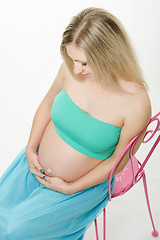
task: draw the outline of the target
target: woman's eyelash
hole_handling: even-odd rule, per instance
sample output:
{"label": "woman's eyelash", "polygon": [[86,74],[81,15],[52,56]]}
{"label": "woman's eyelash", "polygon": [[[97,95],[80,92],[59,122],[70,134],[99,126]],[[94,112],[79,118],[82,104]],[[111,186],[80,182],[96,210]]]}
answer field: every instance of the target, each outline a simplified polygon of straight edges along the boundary
{"label": "woman's eyelash", "polygon": [[82,63],[82,66],[86,66],[88,64],[86,63]]}

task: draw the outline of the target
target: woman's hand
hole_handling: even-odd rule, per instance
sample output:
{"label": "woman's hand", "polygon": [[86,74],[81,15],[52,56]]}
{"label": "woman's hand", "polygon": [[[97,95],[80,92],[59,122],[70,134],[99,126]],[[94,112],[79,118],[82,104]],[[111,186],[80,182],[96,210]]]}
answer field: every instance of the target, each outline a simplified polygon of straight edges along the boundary
{"label": "woman's hand", "polygon": [[62,178],[57,177],[45,176],[45,179],[43,176],[42,178],[38,176],[35,176],[40,183],[42,184],[47,188],[51,190],[55,190],[54,191],[69,195],[73,193],[71,188],[72,184],[63,180]]}
{"label": "woman's hand", "polygon": [[43,170],[40,164],[39,165],[38,156],[37,151],[36,153],[33,149],[29,148],[26,148],[26,154],[28,163],[30,170],[31,173],[35,175],[40,177],[44,177],[45,175],[44,173],[43,175]]}

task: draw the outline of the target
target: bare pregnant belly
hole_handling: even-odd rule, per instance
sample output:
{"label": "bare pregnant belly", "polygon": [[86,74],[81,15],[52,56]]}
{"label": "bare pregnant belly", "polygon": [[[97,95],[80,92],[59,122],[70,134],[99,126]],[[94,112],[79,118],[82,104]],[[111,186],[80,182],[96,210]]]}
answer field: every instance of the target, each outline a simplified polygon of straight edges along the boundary
{"label": "bare pregnant belly", "polygon": [[60,138],[58,134],[56,133],[54,125],[52,121],[51,120],[46,128],[40,143],[39,150],[39,161],[44,170],[47,175],[53,176],[57,176],[63,178],[65,181],[70,182],[74,181],[84,175],[103,161],[104,160],[101,160],[89,157],[79,152],[67,144],[64,140]]}

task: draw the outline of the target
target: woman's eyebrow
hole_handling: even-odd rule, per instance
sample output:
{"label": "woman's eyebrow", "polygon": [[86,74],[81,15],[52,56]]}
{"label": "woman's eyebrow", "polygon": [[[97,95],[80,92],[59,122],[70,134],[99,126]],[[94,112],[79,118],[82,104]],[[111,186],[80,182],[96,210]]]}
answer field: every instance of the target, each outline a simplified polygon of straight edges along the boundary
{"label": "woman's eyebrow", "polygon": [[88,61],[83,61],[77,60],[75,59],[76,62],[85,63]]}

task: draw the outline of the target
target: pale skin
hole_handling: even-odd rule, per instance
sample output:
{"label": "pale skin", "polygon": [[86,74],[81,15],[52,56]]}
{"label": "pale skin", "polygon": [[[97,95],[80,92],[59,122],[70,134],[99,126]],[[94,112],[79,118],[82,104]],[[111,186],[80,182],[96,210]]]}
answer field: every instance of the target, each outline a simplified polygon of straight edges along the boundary
{"label": "pale skin", "polygon": [[[145,128],[149,121],[151,116],[151,107],[149,98],[147,92],[141,88],[137,83],[117,79],[117,82],[128,94],[121,92],[116,92],[104,89],[100,86],[95,78],[92,68],[88,65],[86,57],[82,50],[78,48],[74,43],[66,46],[68,56],[72,59],[74,66],[73,70],[74,74],[84,74],[84,81],[79,82],[72,77],[65,63],[62,64],[56,78],[41,104],[35,116],[31,132],[26,151],[28,161],[31,173],[34,173],[39,182],[49,189],[66,194],[72,194],[103,182],[108,179],[111,170],[120,154],[132,138]],[[115,150],[111,157],[105,160],[102,160],[91,158],[80,153],[73,149],[60,139],[60,138],[56,133],[50,118],[50,110],[56,96],[61,90],[63,87],[75,103],[82,109],[90,115],[100,120],[114,125],[122,129],[119,141]],[[123,158],[120,165],[116,169],[115,174],[121,171],[125,166],[128,160],[128,153]],[[39,156],[37,154],[35,149],[40,145]],[[40,173],[40,169],[44,169],[44,173]],[[136,151],[139,147],[139,143],[136,147]],[[38,121],[41,116],[42,120]],[[63,147],[63,151],[61,150],[61,146]],[[54,154],[53,160],[52,158],[52,154]],[[54,146],[56,150],[54,152]],[[141,135],[143,136],[145,132]]]}

